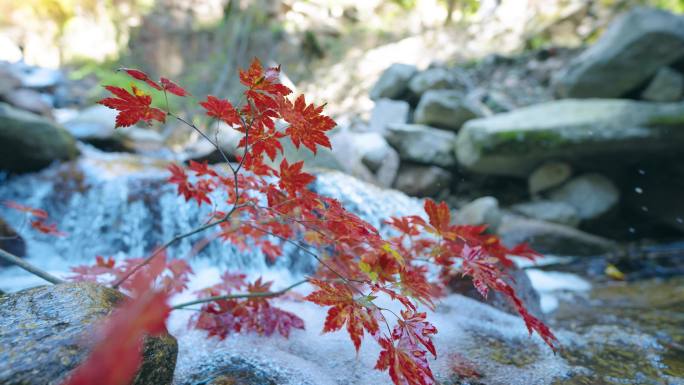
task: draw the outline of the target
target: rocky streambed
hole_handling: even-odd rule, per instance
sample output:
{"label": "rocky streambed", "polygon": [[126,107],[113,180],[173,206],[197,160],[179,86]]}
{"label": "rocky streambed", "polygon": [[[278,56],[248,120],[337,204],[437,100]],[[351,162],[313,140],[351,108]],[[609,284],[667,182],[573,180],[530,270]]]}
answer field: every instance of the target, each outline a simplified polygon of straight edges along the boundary
{"label": "rocky streambed", "polygon": [[[421,213],[422,196],[448,200],[458,223],[485,224],[508,244],[526,242],[546,255],[538,267],[521,264],[515,280],[530,309],[549,322],[564,348],[555,355],[536,337],[529,337],[522,322],[496,296],[485,302],[457,284],[429,316],[439,330],[435,341],[440,353],[432,366],[441,384],[609,384],[684,385],[684,229],[682,147],[684,143],[684,23],[681,16],[639,7],[616,21],[594,45],[583,50],[549,48],[512,57],[490,56],[474,64],[437,64],[423,70],[399,63],[387,69],[370,94],[377,104],[369,120],[338,128],[331,138],[336,151],[322,151],[317,156],[285,146],[289,159],[306,160],[319,177],[312,189],[341,200],[345,206],[379,228],[388,216]],[[201,140],[170,151],[164,135],[149,129],[113,130],[113,114],[99,106],[67,111],[59,100],[64,84],[55,73],[23,68],[0,73],[11,80],[0,94],[0,134],[0,197],[47,210],[68,237],[53,239],[28,230],[23,216],[0,207],[0,246],[59,276],[67,276],[69,267],[92,262],[93,255],[111,255],[117,259],[142,256],[153,247],[201,222],[209,212],[186,203],[166,183],[165,164],[196,159],[222,161]],[[186,328],[189,312],[174,313],[167,326],[178,347],[168,338],[146,355],[147,383],[204,384],[342,385],[389,384],[387,376],[373,369],[378,352],[364,345],[357,356],[343,333],[320,335],[324,314],[317,306],[285,299],[280,306],[305,318],[306,331],[296,331],[291,339],[238,335],[222,342]],[[0,383],[12,384],[58,383],[89,347],[76,337],[111,311],[118,297],[94,287],[34,287],[45,283],[15,267],[1,266],[0,275],[0,347]],[[273,265],[258,252],[247,252],[213,241],[191,262],[196,272],[190,291],[217,282],[221,269],[239,269],[286,285],[315,269],[315,261],[291,248]],[[462,379],[450,369],[456,355],[467,359],[481,375]],[[27,103],[11,97],[17,90],[52,102],[47,108],[25,108]],[[169,250],[171,257],[187,257],[200,237],[184,239]],[[225,152],[235,153],[235,136],[225,132]],[[85,303],[90,312],[68,306]]]}

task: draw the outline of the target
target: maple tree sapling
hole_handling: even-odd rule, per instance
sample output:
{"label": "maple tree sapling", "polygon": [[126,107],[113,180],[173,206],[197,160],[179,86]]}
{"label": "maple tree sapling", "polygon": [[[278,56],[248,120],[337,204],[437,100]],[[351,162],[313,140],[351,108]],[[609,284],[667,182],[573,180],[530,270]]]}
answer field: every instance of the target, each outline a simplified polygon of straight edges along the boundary
{"label": "maple tree sapling", "polygon": [[[355,350],[359,351],[365,336],[382,349],[374,368],[387,372],[395,385],[424,385],[437,384],[428,361],[439,353],[431,338],[438,332],[421,306],[432,309],[452,278],[461,275],[469,276],[477,289],[485,298],[492,289],[510,298],[531,334],[536,333],[555,351],[557,340],[546,325],[529,313],[507,279],[507,270],[513,267],[512,255],[534,260],[538,255],[524,244],[508,249],[496,236],[486,233],[486,226],[454,225],[448,205],[427,199],[424,204],[425,216],[390,217],[385,222],[392,230],[392,236],[383,237],[375,227],[344,208],[340,201],[317,194],[306,187],[316,178],[303,170],[303,162],[291,162],[285,155],[281,141],[288,140],[297,148],[305,147],[315,154],[319,146],[331,148],[328,133],[336,123],[323,114],[323,106],[307,104],[303,95],[292,98],[290,89],[279,82],[280,67],[264,68],[257,59],[238,75],[245,89],[241,106],[211,95],[199,103],[206,116],[243,134],[238,146],[243,152],[236,163],[230,163],[220,144],[193,123],[166,109],[152,106],[152,98],[135,85],[129,91],[116,87],[104,87],[114,95],[99,102],[118,111],[116,127],[175,119],[195,130],[220,151],[228,169],[191,161],[187,167],[171,163],[169,181],[185,200],[211,207],[212,213],[205,223],[187,233],[177,235],[150,253],[146,258],[130,259],[118,266],[113,260],[98,256],[94,266],[73,267],[74,280],[92,280],[118,288],[133,297],[129,305],[124,305],[108,322],[103,336],[115,329],[134,340],[145,332],[155,332],[171,310],[201,305],[190,325],[222,339],[239,332],[252,332],[268,336],[276,333],[289,338],[293,329],[304,329],[304,321],[294,314],[277,307],[273,300],[303,283],[309,283],[315,289],[302,299],[327,308],[323,332],[334,332],[345,328]],[[229,272],[222,275],[220,283],[197,292],[197,299],[168,308],[169,295],[183,291],[192,271],[186,262],[165,257],[165,249],[180,240],[202,232],[211,232],[210,239],[219,238],[244,250],[258,247],[270,261],[282,256],[284,244],[289,244],[319,261],[316,272],[304,280],[278,291],[271,290],[272,283],[259,279],[249,282],[244,274]],[[157,90],[180,97],[191,96],[182,87],[163,77],[158,83],[140,70],[122,69],[131,77]],[[95,356],[104,363],[120,348],[132,353],[136,345],[131,343],[125,347],[96,348],[70,380],[92,372]],[[149,322],[135,322],[127,328],[117,324],[117,314],[146,318]],[[395,301],[401,310],[397,313],[376,304],[379,296]],[[472,375],[478,371],[459,356],[452,366]],[[143,301],[151,314],[140,314],[136,301]],[[283,130],[276,127],[277,119],[288,124]],[[281,156],[280,164],[273,164]]]}

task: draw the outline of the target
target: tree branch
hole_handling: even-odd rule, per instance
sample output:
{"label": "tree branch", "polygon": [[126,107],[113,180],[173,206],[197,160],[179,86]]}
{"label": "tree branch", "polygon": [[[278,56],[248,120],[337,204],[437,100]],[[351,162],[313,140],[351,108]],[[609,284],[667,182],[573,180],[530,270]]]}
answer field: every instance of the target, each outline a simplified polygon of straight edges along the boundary
{"label": "tree branch", "polygon": [[56,284],[64,283],[65,281],[52,275],[45,271],[6,251],[0,248],[0,259],[1,259],[10,263],[16,265],[25,270],[51,283]]}
{"label": "tree branch", "polygon": [[231,299],[250,298],[264,298],[281,296],[287,292],[298,286],[308,282],[308,278],[297,282],[281,290],[270,292],[247,293],[243,294],[234,294],[202,298],[195,300],[179,304],[172,307],[173,311],[194,305],[221,300]]}

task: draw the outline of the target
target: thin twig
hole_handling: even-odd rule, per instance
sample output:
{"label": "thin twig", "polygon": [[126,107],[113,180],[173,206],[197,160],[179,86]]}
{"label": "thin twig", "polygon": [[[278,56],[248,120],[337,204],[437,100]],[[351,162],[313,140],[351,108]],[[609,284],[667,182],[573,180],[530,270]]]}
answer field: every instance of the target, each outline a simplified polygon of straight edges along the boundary
{"label": "thin twig", "polygon": [[113,288],[117,288],[131,276],[144,266],[148,264],[163,251],[175,243],[183,239],[206,230],[229,220],[232,215],[240,206],[235,205],[225,216],[218,220],[206,224],[196,228],[186,233],[177,235],[158,248],[148,257],[124,275],[112,285]]}
{"label": "thin twig", "polygon": [[247,223],[246,225],[256,230],[261,231],[265,233],[273,236],[281,240],[294,246],[308,254],[314,258],[325,267],[336,275],[346,284],[358,292],[362,295],[365,294],[353,285],[351,285],[351,282],[361,283],[365,283],[365,282],[348,278],[339,273],[324,261],[315,253],[311,251],[306,247],[298,242],[291,240],[287,238],[274,233],[270,231],[259,227],[252,224]]}
{"label": "thin twig", "polygon": [[306,279],[297,282],[283,289],[277,291],[271,292],[243,293],[245,294],[233,294],[217,296],[202,298],[195,300],[179,304],[172,307],[174,310],[183,308],[194,305],[199,304],[221,300],[231,299],[275,297],[280,296],[284,294],[292,289],[310,281]]}
{"label": "thin twig", "polygon": [[0,248],[0,259],[1,259],[10,263],[16,265],[25,270],[51,283],[56,284],[64,283],[65,281],[52,275],[45,271],[8,252]]}

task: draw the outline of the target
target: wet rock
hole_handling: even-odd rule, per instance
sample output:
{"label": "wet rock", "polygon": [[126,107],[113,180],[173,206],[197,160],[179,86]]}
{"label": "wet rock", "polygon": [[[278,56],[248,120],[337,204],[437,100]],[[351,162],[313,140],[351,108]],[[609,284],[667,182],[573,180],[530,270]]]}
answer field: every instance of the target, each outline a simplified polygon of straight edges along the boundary
{"label": "wet rock", "polygon": [[434,67],[418,73],[412,77],[409,83],[409,88],[412,93],[417,96],[421,96],[429,90],[456,89],[465,90],[466,86],[461,81],[461,80],[456,72],[440,67]]}
{"label": "wet rock", "polygon": [[460,208],[455,216],[455,220],[460,224],[480,225],[487,224],[490,231],[496,231],[501,222],[502,215],[497,198],[489,196],[476,199]]}
{"label": "wet rock", "polygon": [[541,192],[560,185],[569,179],[572,173],[572,168],[569,164],[562,162],[549,162],[542,165],[533,171],[528,178],[528,183],[530,194],[535,195]]}
{"label": "wet rock", "polygon": [[452,132],[423,125],[400,125],[396,124],[389,126],[386,136],[388,141],[398,152],[401,159],[424,164],[432,164],[447,167],[456,165],[456,157],[453,151],[456,141],[456,135]]}
{"label": "wet rock", "polygon": [[369,128],[371,131],[383,133],[388,125],[393,124],[404,124],[408,122],[410,107],[407,102],[398,100],[382,99],[376,101],[374,108],[372,112],[369,124]]}
{"label": "wet rock", "polygon": [[52,106],[44,95],[37,91],[30,89],[17,89],[4,97],[5,100],[10,104],[19,109],[45,116],[51,116],[51,112]]}
{"label": "wet rock", "polygon": [[11,94],[15,89],[20,87],[21,83],[21,80],[14,71],[11,70],[10,65],[0,62],[0,98],[5,99],[5,97]]}
{"label": "wet rock", "polygon": [[607,178],[599,174],[586,174],[577,177],[550,193],[550,199],[555,201],[564,202],[574,207],[577,211],[578,217],[582,220],[589,220],[596,219],[607,213],[618,205],[620,197],[620,193],[617,187]]}
{"label": "wet rock", "polygon": [[[26,245],[24,239],[8,224],[0,217],[0,248],[18,257],[25,257],[26,253]],[[5,266],[10,266],[11,264],[0,259],[0,267]]]}
{"label": "wet rock", "polygon": [[122,132],[115,129],[115,118],[118,113],[117,111],[101,105],[93,105],[81,111],[74,117],[65,121],[62,125],[76,138],[106,151],[126,151],[125,138]]}
{"label": "wet rock", "polygon": [[77,154],[74,138],[64,129],[37,115],[16,109],[6,104],[0,103],[0,169],[12,172],[21,172],[34,171],[42,168],[57,160],[65,160],[74,158]]}
{"label": "wet rock", "polygon": [[684,92],[684,75],[668,67],[664,67],[659,70],[641,95],[641,99],[657,102],[672,102],[681,100]]}
{"label": "wet rock", "polygon": [[175,384],[180,385],[194,385],[198,384],[215,385],[282,385],[289,382],[281,376],[283,375],[271,369],[267,366],[255,361],[236,356],[227,355],[225,356],[214,356],[193,368],[187,370],[188,373],[181,376],[175,380]]}
{"label": "wet rock", "polygon": [[64,80],[64,76],[61,71],[52,69],[37,67],[27,67],[21,74],[22,87],[37,89],[47,89],[55,87]]}
{"label": "wet rock", "polygon": [[543,200],[530,202],[522,203],[511,206],[510,210],[527,217],[574,227],[578,226],[580,222],[580,219],[576,208],[568,203],[564,202],[558,202]]}
{"label": "wet rock", "polygon": [[441,192],[449,188],[452,178],[452,174],[448,171],[442,168],[436,166],[414,165],[403,165],[402,164],[393,187],[411,196],[425,197],[436,196]]}
{"label": "wet rock", "polygon": [[666,103],[662,104],[624,100],[611,100],[589,99],[585,100],[565,100],[543,103],[490,117],[468,121],[459,132],[456,149],[459,162],[468,169],[480,173],[515,176],[526,176],[540,163],[553,160],[564,160],[574,165],[581,163],[596,167],[596,159],[614,160],[627,157],[633,160],[640,157],[654,156],[662,152],[679,151],[684,144],[684,130],[680,129],[684,124],[684,103]]}
{"label": "wet rock", "polygon": [[404,64],[397,64],[395,63],[385,70],[371,90],[369,95],[372,100],[377,100],[382,98],[395,99],[399,99],[407,92],[409,80],[416,74],[417,70],[415,66]]}
{"label": "wet rock", "polygon": [[[0,354],[0,383],[11,385],[27,385],[60,384],[68,375],[87,355],[89,348],[87,335],[97,323],[109,314],[124,296],[118,291],[91,283],[70,283],[50,286],[44,286],[13,293],[0,297]],[[143,353],[143,363],[133,383],[137,385],[170,384],[173,376],[177,352],[176,339],[168,335],[146,338]]]}
{"label": "wet rock", "polygon": [[[505,312],[516,316],[519,314],[509,298],[499,292],[491,291],[485,299],[474,286],[470,278],[457,276],[451,279],[448,284],[449,289],[452,291],[485,303]],[[532,283],[523,269],[513,269],[510,273],[506,280],[515,290],[527,309],[536,317],[543,319],[544,317],[541,307],[539,295],[532,285]]]}
{"label": "wet rock", "polygon": [[422,124],[458,131],[465,122],[483,115],[482,111],[460,91],[448,90],[430,90],[423,94],[416,108],[414,119],[415,123]]}
{"label": "wet rock", "polygon": [[362,133],[347,131],[342,131],[331,136],[331,141],[335,150],[333,153],[345,172],[369,182],[375,182],[384,187],[389,187],[395,179],[399,165],[399,157],[397,153],[387,142],[383,136],[375,132]]}
{"label": "wet rock", "polygon": [[535,250],[539,252],[557,255],[582,256],[593,256],[615,251],[618,245],[610,240],[580,231],[571,227],[539,220],[526,218],[512,214],[503,214],[497,233],[505,244],[510,247],[520,243],[527,243]]}
{"label": "wet rock", "polygon": [[684,18],[661,10],[646,8],[635,8],[614,21],[597,42],[572,61],[564,72],[559,73],[554,80],[557,93],[564,97],[581,98],[599,97],[604,98],[620,97],[640,86],[656,73],[661,67],[669,65],[684,56]]}

